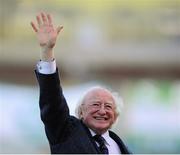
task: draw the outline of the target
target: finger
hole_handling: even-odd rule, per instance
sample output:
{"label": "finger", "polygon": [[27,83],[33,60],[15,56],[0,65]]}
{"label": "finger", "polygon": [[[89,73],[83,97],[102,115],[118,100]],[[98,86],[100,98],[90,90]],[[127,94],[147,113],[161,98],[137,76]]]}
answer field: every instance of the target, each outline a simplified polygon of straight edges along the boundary
{"label": "finger", "polygon": [[53,26],[52,22],[52,18],[50,14],[47,14],[48,24],[51,26]]}
{"label": "finger", "polygon": [[35,22],[32,22],[30,23],[32,27],[35,32],[38,32],[38,30],[34,23]]}
{"label": "finger", "polygon": [[42,19],[44,25],[47,25],[48,24],[46,16],[42,11],[41,15]]}
{"label": "finger", "polygon": [[42,26],[42,23],[39,15],[36,16],[36,17],[39,28],[40,27]]}
{"label": "finger", "polygon": [[58,26],[56,30],[57,32],[58,35],[63,28],[63,26]]}

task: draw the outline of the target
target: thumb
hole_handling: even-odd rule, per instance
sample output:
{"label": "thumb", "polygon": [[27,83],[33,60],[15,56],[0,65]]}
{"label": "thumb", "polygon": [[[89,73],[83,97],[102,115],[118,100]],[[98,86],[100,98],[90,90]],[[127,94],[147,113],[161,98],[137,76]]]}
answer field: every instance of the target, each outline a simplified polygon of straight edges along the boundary
{"label": "thumb", "polygon": [[56,30],[57,32],[58,35],[63,28],[63,26],[58,26]]}

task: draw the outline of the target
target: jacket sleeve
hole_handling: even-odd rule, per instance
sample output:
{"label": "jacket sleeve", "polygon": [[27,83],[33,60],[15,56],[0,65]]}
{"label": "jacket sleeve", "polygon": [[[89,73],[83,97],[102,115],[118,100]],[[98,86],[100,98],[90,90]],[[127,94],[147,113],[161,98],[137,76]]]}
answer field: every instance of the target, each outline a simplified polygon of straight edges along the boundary
{"label": "jacket sleeve", "polygon": [[36,75],[40,88],[40,96],[39,101],[40,107],[41,119],[43,122],[45,126],[45,130],[50,144],[57,144],[63,135],[63,131],[64,131],[68,121],[69,116],[70,117],[69,113],[69,109],[63,94],[62,89],[60,85],[60,82],[58,73],[58,69],[57,68],[56,73],[47,75],[38,73],[39,72],[35,71]]}

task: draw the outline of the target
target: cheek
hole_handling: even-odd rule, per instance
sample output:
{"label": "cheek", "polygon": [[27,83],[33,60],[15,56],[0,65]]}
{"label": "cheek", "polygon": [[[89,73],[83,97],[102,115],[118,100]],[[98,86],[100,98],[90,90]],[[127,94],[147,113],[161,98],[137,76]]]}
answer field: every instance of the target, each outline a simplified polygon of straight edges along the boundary
{"label": "cheek", "polygon": [[85,106],[82,110],[82,117],[83,119],[87,118],[89,114],[89,111]]}
{"label": "cheek", "polygon": [[110,115],[112,122],[115,122],[117,117],[115,113],[113,111]]}
{"label": "cheek", "polygon": [[89,110],[87,109],[83,111],[82,114],[83,119],[92,119],[94,114],[97,112],[93,110]]}

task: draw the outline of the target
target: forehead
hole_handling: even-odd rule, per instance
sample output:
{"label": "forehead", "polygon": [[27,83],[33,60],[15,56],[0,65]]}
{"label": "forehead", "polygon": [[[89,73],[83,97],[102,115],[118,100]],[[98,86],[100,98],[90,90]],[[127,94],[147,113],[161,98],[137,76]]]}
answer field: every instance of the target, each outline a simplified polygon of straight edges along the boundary
{"label": "forehead", "polygon": [[99,101],[114,103],[114,99],[111,93],[111,92],[108,91],[108,90],[100,88],[95,88],[97,89],[94,89],[90,91],[85,95],[84,100],[87,104],[88,101],[92,101],[101,100]]}

